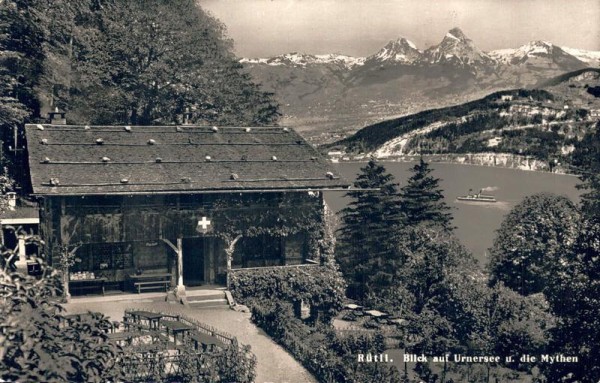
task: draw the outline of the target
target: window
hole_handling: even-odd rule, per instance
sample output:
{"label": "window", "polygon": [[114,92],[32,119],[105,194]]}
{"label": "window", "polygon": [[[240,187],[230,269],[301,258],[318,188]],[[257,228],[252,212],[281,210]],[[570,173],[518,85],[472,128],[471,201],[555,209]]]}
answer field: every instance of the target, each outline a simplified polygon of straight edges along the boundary
{"label": "window", "polygon": [[232,265],[233,268],[261,267],[266,266],[278,266],[284,264],[282,254],[281,238],[271,236],[263,235],[258,237],[242,238],[236,246],[234,253]]}

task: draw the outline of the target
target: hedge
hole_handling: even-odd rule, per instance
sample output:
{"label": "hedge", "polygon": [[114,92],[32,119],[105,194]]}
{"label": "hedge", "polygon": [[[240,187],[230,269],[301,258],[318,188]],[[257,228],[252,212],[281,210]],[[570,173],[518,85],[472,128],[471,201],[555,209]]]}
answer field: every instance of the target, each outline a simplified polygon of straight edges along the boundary
{"label": "hedge", "polygon": [[254,322],[285,348],[312,373],[321,383],[356,382],[397,382],[401,381],[400,373],[392,366],[381,363],[357,363],[357,354],[370,352],[374,354],[383,352],[383,337],[379,335],[360,334],[356,336],[339,337],[332,328],[317,328],[311,327],[294,317],[290,306],[284,303],[277,302],[273,304],[255,304],[252,308],[252,317]]}
{"label": "hedge", "polygon": [[346,285],[344,279],[335,265],[331,264],[324,265],[265,268],[266,269],[236,270],[230,274],[230,289],[236,300],[251,306],[251,301],[275,300],[284,302],[295,303],[304,302],[310,304],[313,316],[318,313],[320,320],[327,322],[337,315],[342,308]]}

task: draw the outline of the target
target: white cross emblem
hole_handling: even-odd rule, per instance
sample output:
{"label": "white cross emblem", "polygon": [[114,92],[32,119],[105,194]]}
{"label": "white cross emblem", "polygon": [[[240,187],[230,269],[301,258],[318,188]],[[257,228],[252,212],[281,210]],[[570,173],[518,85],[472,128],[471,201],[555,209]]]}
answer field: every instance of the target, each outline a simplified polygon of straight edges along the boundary
{"label": "white cross emblem", "polygon": [[198,223],[197,230],[199,231],[206,232],[211,224],[211,221],[206,218],[208,217],[202,217],[202,219],[198,221]]}

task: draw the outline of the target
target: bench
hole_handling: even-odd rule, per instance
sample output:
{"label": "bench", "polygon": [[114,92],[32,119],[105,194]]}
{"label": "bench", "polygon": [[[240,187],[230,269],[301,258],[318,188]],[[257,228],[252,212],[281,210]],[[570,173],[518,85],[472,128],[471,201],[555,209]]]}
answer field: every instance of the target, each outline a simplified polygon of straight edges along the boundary
{"label": "bench", "polygon": [[171,277],[171,273],[157,273],[154,272],[150,273],[146,273],[131,275],[129,275],[129,280],[132,286],[139,294],[142,290],[163,289],[167,292],[170,285]]}
{"label": "bench", "polygon": [[93,279],[69,280],[69,286],[73,293],[74,292],[84,290],[93,290],[100,291],[104,296],[105,292],[105,283],[107,280],[107,278],[95,278]]}
{"label": "bench", "polygon": [[142,290],[152,290],[160,288],[166,290],[167,292],[170,286],[170,281],[164,280],[154,280],[152,281],[146,281],[134,282],[134,285],[137,289],[138,294],[140,294]]}

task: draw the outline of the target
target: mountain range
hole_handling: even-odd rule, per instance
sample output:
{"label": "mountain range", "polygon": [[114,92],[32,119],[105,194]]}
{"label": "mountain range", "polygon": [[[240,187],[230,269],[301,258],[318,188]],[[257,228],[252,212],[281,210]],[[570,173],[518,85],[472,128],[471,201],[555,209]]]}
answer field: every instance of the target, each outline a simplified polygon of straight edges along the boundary
{"label": "mountain range", "polygon": [[290,53],[274,57],[253,59],[245,58],[240,60],[254,79],[266,90],[274,92],[282,107],[284,123],[295,127],[315,142],[320,143],[338,139],[370,123],[427,109],[458,104],[479,98],[494,91],[535,86],[557,75],[589,67],[600,67],[600,53],[558,46],[546,41],[534,41],[514,49],[504,49],[484,52],[458,28],[452,28],[442,39],[440,43],[423,50],[406,38],[391,41],[378,51],[367,57],[353,57],[339,54],[317,55]]}

